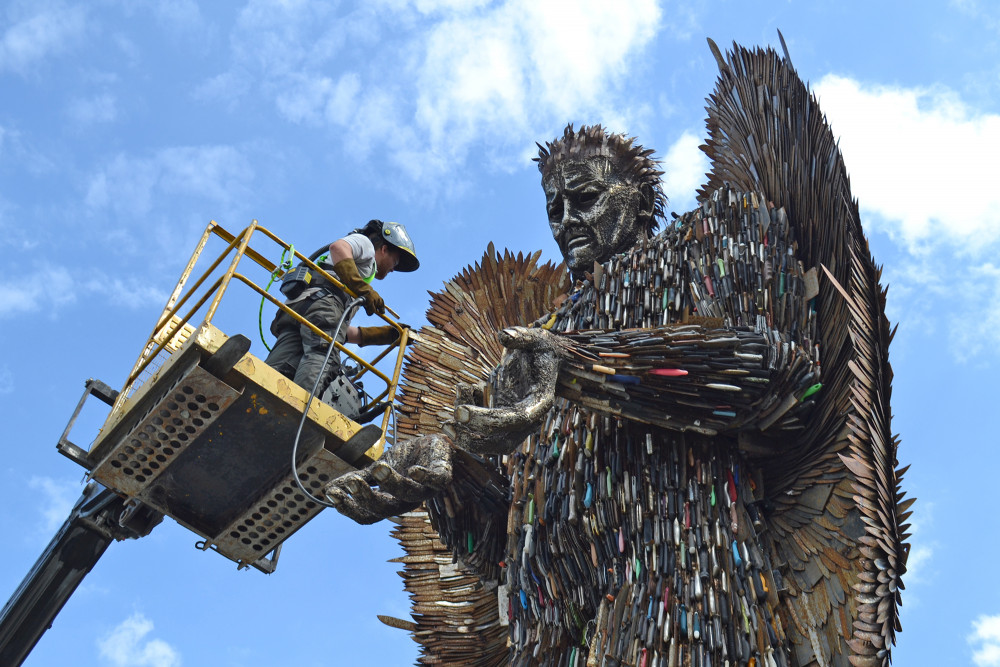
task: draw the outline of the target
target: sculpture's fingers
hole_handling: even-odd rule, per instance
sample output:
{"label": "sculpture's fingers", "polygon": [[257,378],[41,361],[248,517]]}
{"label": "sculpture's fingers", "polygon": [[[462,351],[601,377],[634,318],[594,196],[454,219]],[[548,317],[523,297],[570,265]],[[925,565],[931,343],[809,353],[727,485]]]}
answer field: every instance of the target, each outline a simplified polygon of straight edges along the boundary
{"label": "sculpture's fingers", "polygon": [[456,396],[455,405],[466,404],[481,405],[483,400],[483,393],[482,384],[475,385],[462,382],[456,384]]}
{"label": "sculpture's fingers", "polygon": [[381,489],[401,498],[412,500],[423,500],[433,495],[449,483],[451,479],[451,461],[453,449],[452,442],[443,434],[429,434],[398,443],[386,454],[385,461],[388,466],[376,464],[371,467]]}
{"label": "sculpture's fingers", "polygon": [[388,505],[382,508],[382,511],[374,512],[368,507],[350,499],[341,505],[335,505],[335,509],[343,515],[361,525],[370,525],[376,523],[392,516],[396,516],[411,511],[417,507],[420,503],[403,503],[399,501],[393,506]]}
{"label": "sculpture's fingers", "polygon": [[451,483],[453,470],[452,466],[454,446],[449,438],[441,434],[435,434],[419,438],[422,448],[423,456],[415,460],[407,472],[413,479],[436,491],[440,491]]}
{"label": "sculpture's fingers", "polygon": [[407,472],[411,478],[423,485],[427,489],[432,491],[431,495],[442,490],[451,482],[452,476],[452,467],[450,461],[437,461],[428,466],[416,465],[409,468]]}
{"label": "sculpture's fingers", "polygon": [[488,408],[466,405],[457,406],[454,412],[454,422],[443,425],[444,429],[452,435],[457,447],[480,455],[495,454],[506,454],[514,450],[528,434],[535,431],[554,402],[554,387],[544,386],[534,390],[524,399],[510,407]]}
{"label": "sculpture's fingers", "polygon": [[519,431],[530,428],[541,420],[552,406],[554,399],[554,392],[548,386],[535,388],[524,398],[512,406],[495,408],[485,408],[469,405],[458,405],[454,412],[454,422],[474,430],[493,431]]}
{"label": "sculpture's fingers", "polygon": [[332,503],[334,507],[339,513],[360,524],[366,525],[378,522],[382,517],[377,516],[354,500],[344,489],[335,486],[331,484],[324,491],[326,498]]}
{"label": "sculpture's fingers", "polygon": [[366,471],[359,471],[345,474],[330,484],[345,490],[348,494],[354,494],[358,492],[363,488],[368,488],[372,482],[367,479],[368,475],[364,475]]}
{"label": "sculpture's fingers", "polygon": [[401,474],[386,463],[379,462],[374,464],[372,472],[379,485],[379,491],[405,502],[421,502],[435,493],[437,489],[430,489],[421,483]]}
{"label": "sculpture's fingers", "polygon": [[384,493],[376,491],[366,485],[359,487],[357,493],[349,493],[335,481],[326,487],[325,494],[337,511],[360,524],[372,524],[391,516],[395,516],[409,511],[418,506],[420,502],[404,501]]}

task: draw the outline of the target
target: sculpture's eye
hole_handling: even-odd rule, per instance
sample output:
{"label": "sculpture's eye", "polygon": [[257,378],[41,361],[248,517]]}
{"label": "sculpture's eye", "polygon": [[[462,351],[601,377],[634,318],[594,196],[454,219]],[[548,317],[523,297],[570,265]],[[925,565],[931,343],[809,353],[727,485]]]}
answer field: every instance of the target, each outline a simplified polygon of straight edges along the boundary
{"label": "sculpture's eye", "polygon": [[576,198],[576,204],[582,208],[588,208],[594,204],[597,201],[601,194],[600,190],[591,189],[579,193]]}

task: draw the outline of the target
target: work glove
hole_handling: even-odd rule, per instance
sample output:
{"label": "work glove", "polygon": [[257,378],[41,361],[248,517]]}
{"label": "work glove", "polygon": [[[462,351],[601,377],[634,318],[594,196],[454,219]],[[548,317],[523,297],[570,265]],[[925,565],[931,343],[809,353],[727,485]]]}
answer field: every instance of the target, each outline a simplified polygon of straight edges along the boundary
{"label": "work glove", "polygon": [[385,311],[384,301],[377,291],[361,278],[353,259],[348,258],[340,261],[334,267],[335,272],[343,283],[357,296],[364,299],[364,307],[367,314],[372,316],[375,312],[382,315]]}
{"label": "work glove", "polygon": [[388,325],[374,327],[359,327],[359,335],[360,337],[359,346],[378,345],[383,346],[393,344],[399,337],[398,331],[395,327]]}

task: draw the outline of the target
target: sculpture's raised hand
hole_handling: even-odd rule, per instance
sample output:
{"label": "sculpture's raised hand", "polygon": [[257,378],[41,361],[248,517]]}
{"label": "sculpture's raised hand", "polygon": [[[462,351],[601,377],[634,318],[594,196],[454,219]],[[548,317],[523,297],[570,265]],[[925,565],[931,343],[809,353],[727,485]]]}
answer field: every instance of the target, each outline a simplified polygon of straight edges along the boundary
{"label": "sculpture's raised hand", "polygon": [[497,382],[494,408],[470,404],[458,404],[455,410],[454,420],[446,425],[446,429],[453,437],[456,447],[480,455],[511,453],[529,434],[536,432],[553,403],[561,355],[561,345],[556,336],[540,328],[513,327],[500,331],[499,338],[507,350],[497,370]]}

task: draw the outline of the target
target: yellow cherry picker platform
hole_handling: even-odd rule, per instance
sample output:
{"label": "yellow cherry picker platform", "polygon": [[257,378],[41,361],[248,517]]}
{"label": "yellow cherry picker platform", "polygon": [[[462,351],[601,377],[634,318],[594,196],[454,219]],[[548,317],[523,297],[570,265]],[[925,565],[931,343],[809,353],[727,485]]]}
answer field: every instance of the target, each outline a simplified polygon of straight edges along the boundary
{"label": "yellow cherry picker platform", "polygon": [[[197,534],[199,549],[216,551],[242,567],[274,572],[283,543],[327,506],[322,491],[329,481],[375,461],[393,436],[393,402],[408,334],[391,309],[382,318],[399,332],[398,340],[369,361],[333,340],[269,293],[268,288],[294,265],[301,265],[351,295],[338,279],[255,221],[235,235],[213,222],[208,225],[122,387],[118,391],[95,379],[86,380],[84,393],[57,445],[58,451],[86,469],[89,483],[61,528],[0,613],[0,665],[20,665],[78,585],[113,541],[146,536],[166,515]],[[266,303],[283,310],[332,344],[354,370],[351,382],[360,400],[358,414],[346,415],[315,397],[250,352],[251,340],[243,334],[226,335],[221,327],[247,320],[246,312]],[[69,440],[75,423],[90,397],[105,403],[111,411],[87,450]],[[212,244],[223,248],[217,256],[207,250]]]}

